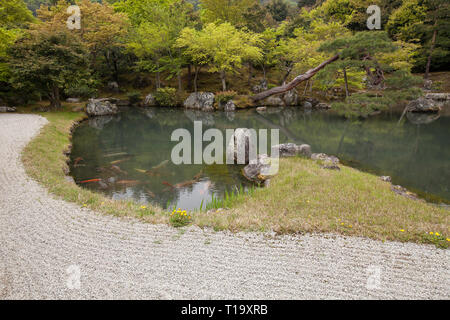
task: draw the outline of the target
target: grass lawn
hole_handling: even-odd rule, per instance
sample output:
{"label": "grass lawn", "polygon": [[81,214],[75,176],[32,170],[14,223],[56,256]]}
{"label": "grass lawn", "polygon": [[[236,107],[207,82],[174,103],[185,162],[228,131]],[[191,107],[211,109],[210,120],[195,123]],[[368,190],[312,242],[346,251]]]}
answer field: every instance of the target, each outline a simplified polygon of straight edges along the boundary
{"label": "grass lawn", "polygon": [[[313,161],[299,158],[281,159],[279,175],[273,179],[268,189],[258,189],[250,195],[233,197],[227,210],[192,213],[192,223],[202,227],[212,227],[216,230],[247,231],[266,231],[273,230],[279,233],[326,232],[369,237],[374,239],[408,241],[423,243],[432,243],[440,247],[449,248],[449,211],[427,203],[399,196],[390,190],[390,184],[383,182],[376,176],[343,166],[341,171],[331,171],[322,169]],[[65,179],[64,169],[66,165],[66,157],[63,153],[70,143],[70,129],[74,122],[83,118],[83,113],[65,111],[40,114],[48,119],[49,124],[44,127],[41,132],[24,150],[22,159],[28,174],[47,188],[50,192],[67,201],[107,214],[123,217],[135,217],[151,223],[171,223],[171,213],[157,207],[144,207],[131,201],[114,201],[100,194],[81,188]]]}

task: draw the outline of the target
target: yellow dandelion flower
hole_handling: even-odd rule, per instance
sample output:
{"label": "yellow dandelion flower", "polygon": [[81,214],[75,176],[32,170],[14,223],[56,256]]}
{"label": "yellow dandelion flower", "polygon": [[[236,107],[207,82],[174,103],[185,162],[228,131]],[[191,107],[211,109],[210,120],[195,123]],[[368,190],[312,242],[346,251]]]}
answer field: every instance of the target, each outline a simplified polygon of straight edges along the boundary
{"label": "yellow dandelion flower", "polygon": [[446,241],[450,242],[450,238],[446,238]]}
{"label": "yellow dandelion flower", "polygon": [[433,232],[429,232],[430,236],[431,235],[435,234]]}
{"label": "yellow dandelion flower", "polygon": [[435,234],[436,236],[440,236],[440,235],[437,231]]}
{"label": "yellow dandelion flower", "polygon": [[405,232],[405,230],[404,229],[400,229],[400,232]]}

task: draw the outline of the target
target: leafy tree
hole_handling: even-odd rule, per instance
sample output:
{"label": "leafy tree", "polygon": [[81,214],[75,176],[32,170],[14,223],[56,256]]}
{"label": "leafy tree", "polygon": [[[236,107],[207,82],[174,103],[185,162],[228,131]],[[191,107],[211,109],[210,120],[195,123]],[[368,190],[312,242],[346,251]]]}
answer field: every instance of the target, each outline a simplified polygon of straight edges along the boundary
{"label": "leafy tree", "polygon": [[271,0],[271,1],[267,6],[267,8],[271,14],[274,19],[279,22],[283,21],[288,17],[289,11],[288,4],[283,0]]}
{"label": "leafy tree", "polygon": [[280,27],[276,28],[268,28],[261,33],[261,43],[260,47],[262,52],[262,57],[259,61],[263,71],[264,76],[264,80],[266,80],[267,72],[269,69],[275,67],[279,63],[282,52],[280,45],[281,38],[284,32],[285,26],[283,23]]}
{"label": "leafy tree", "polygon": [[243,30],[238,30],[229,23],[216,24],[210,23],[205,26],[202,30],[196,30],[192,28],[187,28],[183,30],[180,37],[177,41],[177,46],[185,48],[185,53],[191,57],[192,61],[199,65],[204,65],[209,64],[209,72],[219,72],[222,85],[223,91],[227,91],[226,73],[231,72],[235,72],[236,69],[241,67],[243,62],[247,60],[257,61],[262,58],[261,49],[257,46],[261,44],[260,36]]}
{"label": "leafy tree", "polygon": [[[343,70],[345,82],[347,98],[344,103],[337,103],[332,105],[347,116],[353,115],[362,116],[366,116],[375,111],[381,110],[404,99],[418,96],[418,90],[412,88],[412,84],[417,84],[417,78],[412,76],[408,70],[404,65],[387,65],[382,63],[383,59],[388,60],[386,54],[391,54],[400,50],[389,38],[386,32],[380,31],[366,31],[364,32],[359,32],[352,36],[349,36],[325,43],[320,48],[321,51],[339,53],[340,59],[332,65],[327,66],[323,72],[335,72],[339,69]],[[357,69],[361,69],[366,72],[367,84],[370,88],[387,89],[382,93],[378,94],[368,93],[360,93],[350,96],[348,89],[346,70],[350,68]],[[387,80],[385,76],[386,71],[393,73]]]}
{"label": "leafy tree", "polygon": [[138,64],[138,68],[155,74],[156,78],[156,88],[160,88],[161,84],[160,73],[164,71],[168,72],[170,77],[177,76],[179,88],[181,92],[181,74],[182,68],[187,62],[184,58],[179,47],[175,47],[175,42],[184,28],[194,24],[196,18],[193,12],[193,6],[188,2],[181,0],[147,0],[143,1],[127,0],[116,4],[117,9],[126,13],[129,17],[133,25],[133,29],[128,46],[139,58]]}
{"label": "leafy tree", "polygon": [[63,90],[73,86],[77,86],[88,81],[90,74],[88,67],[87,51],[79,39],[66,29],[62,28],[58,29],[52,28],[46,25],[36,25],[12,46],[10,54],[9,66],[11,69],[11,82],[16,89],[21,90],[31,90],[48,97],[52,108],[58,108],[61,106],[60,97]]}
{"label": "leafy tree", "polygon": [[425,70],[425,78],[428,78],[432,60],[436,68],[448,66],[450,61],[450,26],[448,22],[450,18],[450,6],[447,0],[404,0],[401,6],[393,12],[386,27],[390,35],[399,40],[420,44],[422,47],[417,56],[417,65],[418,69]]}
{"label": "leafy tree", "polygon": [[297,3],[297,7],[300,9],[304,7],[311,7],[315,5],[316,4],[316,0],[298,0]]}
{"label": "leafy tree", "polygon": [[16,28],[22,26],[28,22],[34,21],[30,10],[28,10],[23,0],[2,0],[0,8],[0,26],[3,28]]}
{"label": "leafy tree", "polygon": [[250,8],[257,4],[257,0],[200,0],[201,14],[202,20],[206,23],[213,23],[217,22],[221,23],[228,22],[235,26],[242,26],[246,24],[245,13],[249,11]]}
{"label": "leafy tree", "polygon": [[[90,52],[91,61],[91,65],[94,70],[99,71],[102,63],[107,64],[113,78],[118,82],[119,72],[119,63],[124,46],[124,40],[127,33],[128,24],[127,17],[122,13],[116,13],[111,5],[104,3],[91,2],[90,0],[77,0],[75,3],[80,7],[81,15],[81,30],[72,30],[72,33],[80,38]],[[44,5],[36,11],[38,18],[45,23],[56,28],[66,28],[66,22],[70,15],[67,12],[67,8],[72,3],[68,0],[58,0],[55,5],[51,6]]]}
{"label": "leafy tree", "polygon": [[255,4],[247,9],[243,14],[244,22],[243,26],[249,29],[250,31],[260,33],[264,32],[265,29],[276,26],[276,22],[273,18],[269,11],[268,11],[266,6],[264,6],[259,3],[255,3]]}
{"label": "leafy tree", "polygon": [[[328,40],[332,40],[349,34],[349,32],[341,23],[335,22],[326,23],[325,21],[319,18],[313,18],[307,27],[302,27],[298,28],[293,31],[293,37],[281,40],[278,50],[280,52],[279,59],[282,67],[286,72],[283,78],[283,83],[286,81],[291,72],[302,73],[326,60],[328,55],[318,50],[321,44]],[[308,18],[305,11],[305,18]]]}
{"label": "leafy tree", "polygon": [[0,83],[2,87],[6,87],[6,83],[9,77],[9,72],[7,62],[8,59],[7,54],[8,50],[22,33],[22,28],[28,23],[34,21],[32,14],[27,8],[23,0],[2,0],[2,3],[0,7]]}

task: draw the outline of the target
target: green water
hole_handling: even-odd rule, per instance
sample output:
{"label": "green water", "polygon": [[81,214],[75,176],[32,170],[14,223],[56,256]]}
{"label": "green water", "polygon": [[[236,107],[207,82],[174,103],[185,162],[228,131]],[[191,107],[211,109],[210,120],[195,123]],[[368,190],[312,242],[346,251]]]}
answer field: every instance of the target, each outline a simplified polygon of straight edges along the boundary
{"label": "green water", "polygon": [[[392,176],[394,184],[399,184],[434,202],[450,202],[450,117],[424,116],[420,119],[411,117],[401,124],[397,124],[400,114],[394,113],[377,116],[364,121],[352,122],[330,112],[310,112],[295,108],[279,109],[260,114],[253,109],[226,114],[222,112],[204,113],[174,109],[150,109],[144,110],[132,109],[113,117],[102,117],[86,120],[73,133],[72,175],[78,183],[84,187],[104,193],[115,199],[133,199],[141,203],[153,203],[165,208],[169,205],[189,210],[196,209],[210,201],[212,196],[222,196],[226,190],[230,192],[242,186],[246,188],[250,185],[240,173],[242,166],[218,165],[175,165],[170,161],[172,148],[178,143],[169,141],[174,129],[185,128],[193,134],[193,120],[203,120],[203,131],[209,128],[217,128],[223,132],[229,128],[280,129],[280,142],[309,143],[314,152],[322,152],[338,156],[346,164],[375,174]],[[79,182],[100,178],[102,182]]]}

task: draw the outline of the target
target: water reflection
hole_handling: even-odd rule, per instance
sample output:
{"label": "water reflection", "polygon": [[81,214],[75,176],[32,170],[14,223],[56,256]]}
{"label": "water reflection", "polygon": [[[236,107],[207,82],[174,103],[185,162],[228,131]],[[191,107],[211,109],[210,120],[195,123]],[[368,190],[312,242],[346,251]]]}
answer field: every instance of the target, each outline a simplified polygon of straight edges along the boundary
{"label": "water reflection", "polygon": [[143,203],[151,202],[165,207],[169,204],[191,210],[210,200],[213,194],[219,196],[241,186],[248,186],[248,182],[240,175],[241,166],[211,165],[174,165],[169,161],[174,142],[170,142],[170,135],[177,128],[187,128],[193,136],[193,121],[203,121],[203,130],[213,127],[222,130],[239,128],[280,129],[280,142],[309,143],[314,152],[323,152],[336,155],[349,165],[380,175],[391,175],[394,183],[399,184],[419,193],[430,200],[440,198],[450,203],[450,150],[449,146],[450,130],[450,117],[434,115],[407,115],[408,121],[398,125],[399,112],[374,117],[364,121],[352,122],[327,111],[312,112],[294,108],[264,110],[249,110],[233,113],[217,112],[211,113],[174,109],[154,109],[132,110],[113,117],[105,117],[90,119],[79,126],[73,136],[72,164],[81,159],[72,168],[72,174],[77,182],[101,178],[102,184],[97,181],[81,183],[85,187],[102,192],[116,199],[134,199]]}

